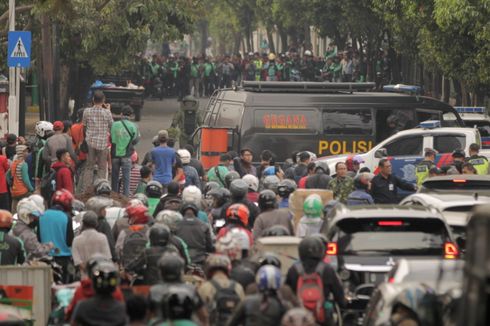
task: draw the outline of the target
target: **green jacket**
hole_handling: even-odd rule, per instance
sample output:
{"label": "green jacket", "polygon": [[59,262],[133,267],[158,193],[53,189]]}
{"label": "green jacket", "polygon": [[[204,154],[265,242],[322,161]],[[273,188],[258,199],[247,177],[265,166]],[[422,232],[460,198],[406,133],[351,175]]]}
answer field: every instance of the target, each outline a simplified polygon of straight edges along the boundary
{"label": "green jacket", "polygon": [[345,177],[341,179],[337,177],[330,181],[330,182],[327,189],[331,190],[333,193],[335,199],[345,204],[350,193],[354,191],[354,182],[352,178],[348,176]]}
{"label": "green jacket", "polygon": [[221,165],[215,167],[213,167],[209,169],[207,175],[208,181],[213,181],[218,183],[221,187],[225,187],[225,186],[224,182],[226,174],[230,171],[225,166]]}
{"label": "green jacket", "polygon": [[127,119],[123,119],[112,124],[111,131],[111,143],[116,147],[111,149],[113,157],[129,157],[132,153],[132,147],[138,143],[140,135],[138,129],[136,125]]}

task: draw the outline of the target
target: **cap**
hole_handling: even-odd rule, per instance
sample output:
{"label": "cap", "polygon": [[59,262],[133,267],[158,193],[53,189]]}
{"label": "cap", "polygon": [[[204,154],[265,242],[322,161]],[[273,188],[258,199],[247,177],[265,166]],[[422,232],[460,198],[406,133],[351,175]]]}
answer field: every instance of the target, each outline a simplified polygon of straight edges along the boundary
{"label": "cap", "polygon": [[64,125],[62,121],[55,121],[53,124],[53,130],[58,131],[58,130],[62,130],[64,129]]}
{"label": "cap", "polygon": [[158,139],[163,139],[167,140],[169,137],[167,130],[160,130],[158,133]]}
{"label": "cap", "polygon": [[352,160],[355,163],[362,164],[360,163],[365,163],[364,159],[359,155],[355,155]]}

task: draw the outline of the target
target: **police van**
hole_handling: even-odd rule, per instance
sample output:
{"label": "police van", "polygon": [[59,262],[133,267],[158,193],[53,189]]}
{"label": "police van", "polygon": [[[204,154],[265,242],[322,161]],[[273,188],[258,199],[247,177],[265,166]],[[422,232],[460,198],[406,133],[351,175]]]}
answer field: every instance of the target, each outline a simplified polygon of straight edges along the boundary
{"label": "police van", "polygon": [[[399,131],[416,127],[420,122],[428,120],[439,120],[444,127],[454,127],[463,126],[463,122],[452,106],[431,98],[421,96],[408,85],[386,90],[391,92],[372,92],[375,83],[284,82],[264,82],[246,81],[241,88],[217,90],[210,99],[204,113],[203,126],[194,134],[200,146],[200,157],[207,168],[217,163],[219,153],[248,147],[254,152],[254,160],[257,161],[262,150],[269,149],[277,156],[277,161],[281,162],[290,157],[293,151],[309,151],[321,156],[366,152],[385,139]],[[407,87],[410,94],[401,93]]]}
{"label": "police van", "polygon": [[[486,149],[490,148],[490,117],[486,111],[486,107],[454,107],[459,114],[465,125],[466,126],[472,128],[477,128],[479,131],[481,136],[482,148]],[[450,119],[449,115],[447,118]]]}

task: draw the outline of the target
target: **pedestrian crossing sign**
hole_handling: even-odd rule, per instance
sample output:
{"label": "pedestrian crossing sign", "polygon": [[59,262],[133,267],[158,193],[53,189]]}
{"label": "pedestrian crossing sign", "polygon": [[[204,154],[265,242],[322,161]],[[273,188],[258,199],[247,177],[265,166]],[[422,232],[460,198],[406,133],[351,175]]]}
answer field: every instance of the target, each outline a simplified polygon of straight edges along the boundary
{"label": "pedestrian crossing sign", "polygon": [[31,50],[31,31],[13,31],[8,33],[8,56],[7,61],[9,67],[19,67],[26,68],[30,66]]}

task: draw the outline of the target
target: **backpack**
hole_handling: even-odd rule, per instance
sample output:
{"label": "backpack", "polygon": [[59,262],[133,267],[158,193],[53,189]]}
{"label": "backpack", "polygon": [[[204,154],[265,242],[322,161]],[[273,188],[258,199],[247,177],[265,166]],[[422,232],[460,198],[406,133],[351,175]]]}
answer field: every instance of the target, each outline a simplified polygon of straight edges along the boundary
{"label": "backpack", "polygon": [[46,199],[49,203],[53,195],[56,190],[56,176],[57,172],[55,169],[51,168],[48,173],[43,176],[41,180],[40,190],[41,192],[42,197]]}
{"label": "backpack", "polygon": [[216,290],[214,297],[214,301],[213,306],[210,310],[210,324],[219,326],[226,325],[229,318],[237,307],[241,300],[235,290],[235,286],[236,282],[230,280],[230,285],[225,288],[220,286],[218,282],[212,279],[209,281]]}
{"label": "backpack", "polygon": [[188,135],[193,135],[191,134],[195,131],[197,119],[197,114],[196,110],[184,110],[184,121],[183,125],[184,133]]}
{"label": "backpack", "polygon": [[301,306],[310,311],[314,315],[317,322],[320,323],[325,323],[326,317],[324,306],[325,300],[322,274],[324,265],[320,262],[312,274],[306,274],[302,264],[296,264],[295,267],[299,275],[297,283],[297,295]]}
{"label": "backpack", "polygon": [[130,228],[126,230],[127,234],[124,240],[121,257],[121,261],[124,268],[127,266],[133,261],[143,252],[146,247],[149,240],[146,234],[148,228],[144,227],[137,230],[133,230]]}

